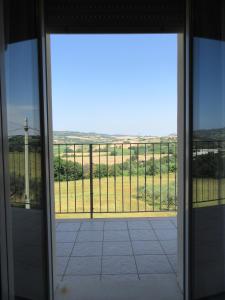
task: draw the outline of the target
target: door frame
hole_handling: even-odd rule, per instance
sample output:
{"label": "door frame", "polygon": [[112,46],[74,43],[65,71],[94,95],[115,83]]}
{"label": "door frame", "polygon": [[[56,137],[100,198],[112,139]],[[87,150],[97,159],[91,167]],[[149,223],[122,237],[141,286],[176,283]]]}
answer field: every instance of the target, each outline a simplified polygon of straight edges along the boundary
{"label": "door frame", "polygon": [[44,211],[44,219],[45,249],[47,256],[47,285],[48,289],[47,294],[48,299],[54,299],[54,275],[55,265],[54,250],[55,246],[54,231],[55,226],[53,214],[54,214],[54,202],[52,201],[53,191],[52,179],[54,178],[52,156],[52,127],[51,123],[52,117],[52,112],[49,94],[48,71],[48,63],[47,44],[45,28],[44,0],[37,1],[38,21],[38,52],[39,80],[40,102],[40,121],[42,145],[42,162],[43,178],[45,201],[43,209]]}
{"label": "door frame", "polygon": [[[179,204],[177,213],[178,229],[177,227],[178,235],[178,247],[179,251],[177,280],[180,288],[183,293],[183,300],[189,300],[189,226],[189,205],[187,195],[189,198],[189,193],[191,190],[189,186],[189,174],[187,179],[187,170],[189,173],[189,167],[185,167],[191,163],[188,163],[190,150],[188,136],[186,131],[187,121],[189,119],[187,107],[188,107],[187,100],[187,71],[187,57],[186,59],[187,48],[186,35],[185,30],[181,33],[177,33],[177,74],[178,72],[177,80],[177,134],[179,138],[177,142],[178,148],[178,194]],[[53,172],[53,137],[52,114],[52,97],[51,74],[51,60],[50,33],[46,33],[46,55],[47,77],[47,93],[49,132],[49,146],[50,172],[52,175],[50,184],[51,190],[51,195],[52,221],[54,225],[54,218],[55,220],[54,209],[54,179]],[[55,242],[55,231],[53,226],[52,237],[52,241]],[[55,256],[54,243],[53,246],[53,261],[55,261]],[[99,31],[99,35],[103,32]],[[107,33],[112,35],[112,32]]]}
{"label": "door frame", "polygon": [[9,203],[9,197],[10,193],[9,189],[8,154],[8,137],[7,124],[6,103],[5,76],[5,66],[4,62],[5,54],[5,42],[4,35],[5,37],[4,18],[4,9],[3,0],[0,0],[0,105],[0,165],[2,166],[0,169],[0,281],[0,295],[2,299],[10,300],[14,298],[14,287],[13,264],[12,230],[11,213]]}
{"label": "door frame", "polygon": [[185,125],[184,130],[184,154],[185,158],[184,169],[185,176],[184,185],[184,194],[185,192],[184,201],[184,268],[184,299],[189,300],[193,299],[192,296],[191,276],[192,242],[192,184],[192,139],[193,117],[193,34],[192,27],[193,29],[192,20],[192,0],[186,0],[186,8],[185,37],[185,45],[184,49],[185,57],[184,69],[185,83],[184,89],[185,95],[185,99],[184,103],[185,107],[183,116]]}

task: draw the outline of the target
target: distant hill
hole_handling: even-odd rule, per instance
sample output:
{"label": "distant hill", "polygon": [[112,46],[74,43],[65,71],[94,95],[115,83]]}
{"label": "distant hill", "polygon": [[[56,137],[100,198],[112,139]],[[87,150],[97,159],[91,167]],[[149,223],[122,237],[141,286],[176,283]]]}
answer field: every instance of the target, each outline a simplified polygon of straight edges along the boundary
{"label": "distant hill", "polygon": [[102,133],[89,132],[83,133],[85,132],[67,131],[54,131],[53,134],[53,142],[56,144],[61,144],[65,143],[72,144],[79,144],[102,143],[133,143],[144,142],[149,143],[147,142],[171,141],[176,141],[176,134],[172,134],[168,136],[161,137],[157,136],[146,136],[132,135],[128,135],[114,134],[114,135]]}
{"label": "distant hill", "polygon": [[204,141],[216,141],[214,140],[220,141],[224,141],[225,139],[225,128],[217,128],[219,129],[214,129],[196,130],[193,133],[193,135],[195,140]]}

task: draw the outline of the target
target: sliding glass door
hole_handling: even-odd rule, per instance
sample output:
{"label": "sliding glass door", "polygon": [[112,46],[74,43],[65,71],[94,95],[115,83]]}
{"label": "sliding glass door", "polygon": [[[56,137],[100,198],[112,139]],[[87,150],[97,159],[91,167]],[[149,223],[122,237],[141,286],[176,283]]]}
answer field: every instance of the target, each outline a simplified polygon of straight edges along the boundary
{"label": "sliding glass door", "polygon": [[190,180],[189,185],[190,196],[189,233],[190,267],[189,271],[190,287],[190,299],[225,299],[225,25],[225,1],[193,0],[190,4],[189,16],[190,23],[188,28],[189,58],[188,88],[189,102],[188,112],[190,146],[189,169]]}
{"label": "sliding glass door", "polygon": [[8,180],[8,191],[6,203],[9,208],[7,219],[11,221],[11,228],[12,254],[11,259],[13,267],[13,279],[14,285],[13,298],[38,300],[51,299],[53,287],[52,280],[51,220],[48,154],[48,129],[45,73],[46,69],[45,60],[45,52],[43,24],[43,13],[41,1],[29,0],[6,0],[4,4],[5,17],[4,24],[5,41],[4,56],[5,73],[4,73],[6,113],[4,117],[6,127],[4,144],[8,163],[4,175]]}

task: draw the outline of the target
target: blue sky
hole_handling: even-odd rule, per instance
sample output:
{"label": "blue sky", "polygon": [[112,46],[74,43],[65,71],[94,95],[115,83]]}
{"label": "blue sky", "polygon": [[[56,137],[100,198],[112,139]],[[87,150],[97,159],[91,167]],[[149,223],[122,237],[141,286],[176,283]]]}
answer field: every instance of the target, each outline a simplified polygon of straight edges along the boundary
{"label": "blue sky", "polygon": [[53,124],[54,130],[70,130],[86,132],[94,132],[114,134],[165,135],[176,132],[177,112],[177,36],[169,34],[165,35],[150,34],[110,35],[89,35],[51,35],[52,92],[53,106]]}

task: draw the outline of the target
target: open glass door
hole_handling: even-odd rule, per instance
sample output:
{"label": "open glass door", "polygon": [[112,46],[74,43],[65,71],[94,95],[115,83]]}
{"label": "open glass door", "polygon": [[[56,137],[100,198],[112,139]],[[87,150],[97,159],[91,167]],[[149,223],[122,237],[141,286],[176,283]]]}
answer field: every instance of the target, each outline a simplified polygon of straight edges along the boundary
{"label": "open glass door", "polygon": [[28,0],[17,1],[9,0],[4,2],[5,17],[5,69],[6,115],[7,131],[8,139],[3,142],[7,145],[8,168],[7,172],[9,176],[10,186],[10,192],[8,203],[10,208],[9,217],[11,218],[12,238],[14,294],[12,299],[35,299],[39,300],[52,299],[53,286],[52,281],[52,265],[50,200],[48,153],[48,129],[45,75],[46,71],[44,38],[42,1]]}
{"label": "open glass door", "polygon": [[190,32],[189,40],[190,44],[190,61],[189,65],[190,69],[189,95],[190,103],[189,119],[191,153],[190,160],[191,164],[190,169],[190,174],[191,182],[190,187],[191,195],[189,199],[191,199],[189,236],[190,238],[190,291],[189,299],[225,299],[225,187],[225,26],[225,5],[224,1],[199,0],[189,1],[191,5],[189,12],[189,20],[192,20],[189,28]]}

